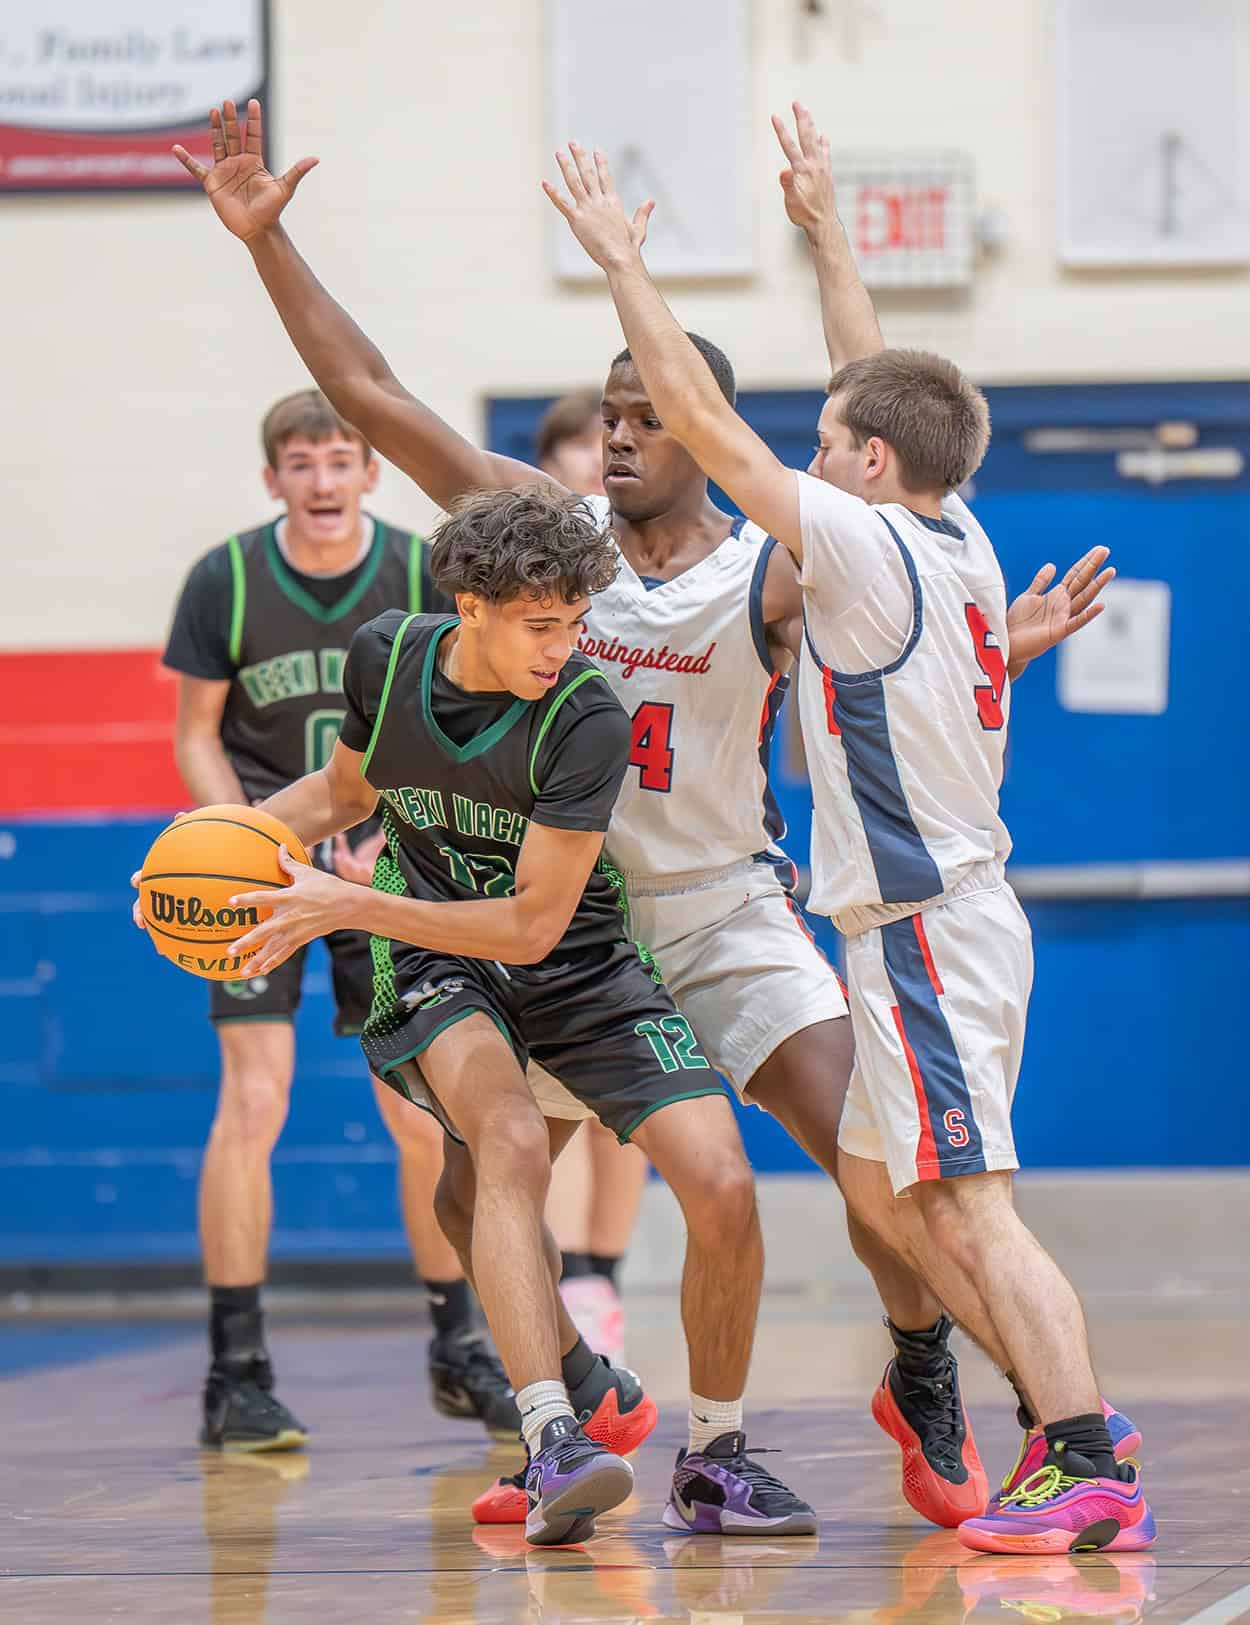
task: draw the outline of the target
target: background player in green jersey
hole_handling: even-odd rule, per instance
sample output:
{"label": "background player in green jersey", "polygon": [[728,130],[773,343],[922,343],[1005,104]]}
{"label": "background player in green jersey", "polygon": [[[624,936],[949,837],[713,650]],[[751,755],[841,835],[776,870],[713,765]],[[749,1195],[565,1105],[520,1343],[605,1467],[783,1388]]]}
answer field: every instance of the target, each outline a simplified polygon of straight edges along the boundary
{"label": "background player in green jersey", "polygon": [[[389,605],[442,609],[448,602],[432,587],[423,541],[368,515],[361,503],[377,484],[379,464],[367,442],[314,390],[278,401],[263,420],[264,482],[283,516],[212,549],[190,571],[177,606],[164,662],[179,673],[176,760],[196,803],[255,802],[322,764],[334,744],[344,712],[341,675],[352,636],[360,625]],[[203,1443],[256,1450],[302,1444],[305,1429],[275,1397],[260,1308],[272,1212],[270,1156],[285,1120],[295,1059],[292,1019],[301,995],[302,953],[262,979],[212,984],[211,1011],[223,1058],[218,1104],[201,1171],[199,1210],[205,1276],[210,1287],[212,1360],[204,1397]],[[503,1371],[472,1325],[471,1290],[433,1215],[432,1198],[442,1165],[442,1137],[430,1120],[374,1081],[379,1108],[399,1151],[401,1203],[416,1267],[425,1284],[436,1332],[428,1354],[436,1404],[446,1414],[476,1417],[512,1434],[520,1423]],[[372,973],[367,937],[348,930],[328,937],[339,1034],[358,1034],[370,1010]],[[368,883],[382,838],[374,821],[336,838],[333,862],[343,877]]]}

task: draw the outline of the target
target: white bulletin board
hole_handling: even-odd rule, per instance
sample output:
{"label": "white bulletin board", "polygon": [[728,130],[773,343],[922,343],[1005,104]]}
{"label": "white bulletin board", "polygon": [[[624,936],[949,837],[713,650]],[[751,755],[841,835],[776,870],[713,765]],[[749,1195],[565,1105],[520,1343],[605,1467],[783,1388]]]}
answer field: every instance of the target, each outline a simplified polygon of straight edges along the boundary
{"label": "white bulletin board", "polygon": [[[546,60],[549,154],[572,139],[607,152],[621,197],[631,210],[650,196],[656,200],[646,251],[648,267],[657,276],[735,277],[755,270],[750,150],[752,105],[747,70],[746,0],[633,0],[626,8],[603,0],[546,0]],[[599,274],[552,210],[552,239],[557,276],[580,279]],[[546,171],[556,178],[554,159],[547,157]]]}
{"label": "white bulletin board", "polygon": [[1245,0],[1056,0],[1059,244],[1061,261],[1072,267],[1218,266],[1250,262],[1250,9]]}

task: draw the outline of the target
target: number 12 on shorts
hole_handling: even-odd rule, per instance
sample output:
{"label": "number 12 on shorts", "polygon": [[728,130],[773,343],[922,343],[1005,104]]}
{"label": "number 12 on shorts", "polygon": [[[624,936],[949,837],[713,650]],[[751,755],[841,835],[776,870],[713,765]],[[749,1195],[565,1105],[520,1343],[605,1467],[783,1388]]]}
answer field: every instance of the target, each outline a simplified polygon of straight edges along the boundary
{"label": "number 12 on shorts", "polygon": [[678,1014],[662,1017],[659,1021],[645,1020],[636,1024],[634,1031],[647,1040],[662,1071],[667,1074],[680,1069],[710,1069],[710,1063],[699,1049],[697,1040],[686,1018]]}

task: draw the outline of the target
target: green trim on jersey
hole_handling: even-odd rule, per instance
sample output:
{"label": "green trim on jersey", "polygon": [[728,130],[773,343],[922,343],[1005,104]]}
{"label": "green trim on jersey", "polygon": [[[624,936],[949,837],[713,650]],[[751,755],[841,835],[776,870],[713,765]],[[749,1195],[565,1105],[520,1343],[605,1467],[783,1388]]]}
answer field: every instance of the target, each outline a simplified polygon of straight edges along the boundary
{"label": "green trim on jersey", "polygon": [[276,543],[276,521],[265,528],[264,545],[267,562],[278,586],[291,603],[320,623],[328,624],[343,618],[352,610],[372,585],[382,563],[387,541],[385,527],[375,519],[373,540],[368,558],[355,584],[344,596],[328,607],[321,604],[295,581]]}
{"label": "green trim on jersey", "polygon": [[541,724],[531,752],[529,767],[529,780],[532,792],[536,798],[540,793],[535,774],[536,759],[539,751],[561,705],[582,683],[597,677],[607,681],[600,669],[591,667],[582,672],[556,696]]}
{"label": "green trim on jersey", "polygon": [[408,579],[408,609],[414,613],[423,613],[423,566],[424,538],[414,533],[409,538]]}
{"label": "green trim on jersey", "polygon": [[396,631],[380,697],[378,708],[368,746],[362,760],[360,771],[362,778],[367,777],[367,771],[379,736],[404,634],[413,619],[417,617],[411,612],[400,624]]}
{"label": "green trim on jersey", "polygon": [[464,763],[489,750],[507,734],[533,702],[517,698],[498,720],[462,746],[458,745],[445,734],[433,713],[432,702],[432,685],[439,644],[448,631],[461,623],[456,616],[445,621],[434,629],[425,656],[421,678],[421,703],[426,724],[438,746],[456,763]]}
{"label": "green trim on jersey", "polygon": [[238,535],[230,537],[227,544],[232,576],[232,603],[229,634],[229,657],[236,666],[240,664],[246,597],[246,570]]}

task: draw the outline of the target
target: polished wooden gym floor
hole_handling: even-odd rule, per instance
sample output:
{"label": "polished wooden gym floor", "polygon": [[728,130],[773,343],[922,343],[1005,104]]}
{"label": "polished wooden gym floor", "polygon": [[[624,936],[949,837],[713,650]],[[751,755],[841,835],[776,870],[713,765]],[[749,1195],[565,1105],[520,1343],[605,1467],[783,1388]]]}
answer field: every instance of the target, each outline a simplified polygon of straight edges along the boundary
{"label": "polished wooden gym floor", "polygon": [[[866,1414],[886,1351],[869,1301],[834,1308],[782,1293],[767,1298],[747,1412],[751,1441],[783,1451],[768,1461],[820,1511],[820,1537],[772,1542],[672,1537],[658,1521],[685,1415],[683,1361],[674,1303],[659,1295],[632,1302],[632,1360],[661,1404],[660,1428],[636,1459],[637,1494],[583,1549],[535,1551],[512,1529],[474,1530],[466,1510],[474,1493],[517,1460],[471,1427],[434,1416],[424,1389],[424,1335],[414,1311],[342,1306],[328,1319],[277,1311],[270,1331],[284,1397],[314,1432],[307,1452],[277,1457],[219,1456],[193,1446],[204,1337],[199,1322],[8,1318],[0,1327],[0,1618],[28,1625],[108,1620],[283,1625],[289,1621],[690,1621],[703,1625],[758,1621],[958,1622],[1021,1615],[1031,1621],[1160,1619],[1215,1625],[1250,1619],[1250,1298],[1238,1291],[1173,1301],[1129,1296],[1092,1307],[1105,1389],[1143,1427],[1146,1480],[1161,1532],[1151,1554],[1013,1560],[975,1555],[913,1516],[898,1494],[896,1450]],[[962,1371],[982,1453],[993,1476],[1011,1464],[1017,1439],[1005,1388],[968,1349]]]}

